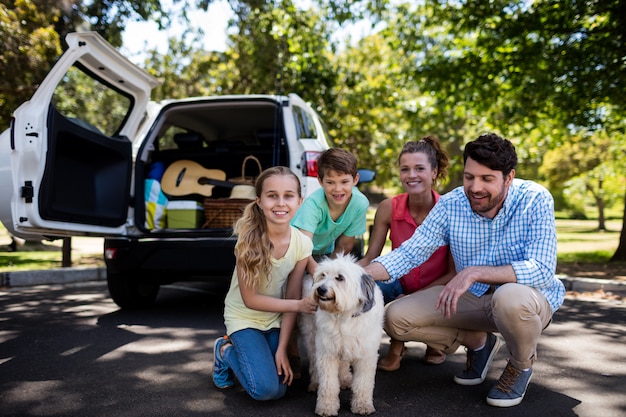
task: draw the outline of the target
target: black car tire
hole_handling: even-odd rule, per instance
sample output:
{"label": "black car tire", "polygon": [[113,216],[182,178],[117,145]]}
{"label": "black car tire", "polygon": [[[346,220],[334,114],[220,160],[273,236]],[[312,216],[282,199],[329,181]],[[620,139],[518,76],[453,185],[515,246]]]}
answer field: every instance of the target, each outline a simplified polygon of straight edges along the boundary
{"label": "black car tire", "polygon": [[117,273],[112,273],[107,270],[107,283],[110,295],[114,302],[122,309],[140,309],[152,306],[158,294],[160,287],[159,283],[147,282],[137,279],[136,275]]}

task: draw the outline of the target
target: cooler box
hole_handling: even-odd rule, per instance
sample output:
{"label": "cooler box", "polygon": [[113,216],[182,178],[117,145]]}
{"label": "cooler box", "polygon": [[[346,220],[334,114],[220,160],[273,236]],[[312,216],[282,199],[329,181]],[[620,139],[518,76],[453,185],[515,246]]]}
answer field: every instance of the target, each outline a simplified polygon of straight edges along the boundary
{"label": "cooler box", "polygon": [[167,214],[167,227],[177,229],[187,229],[200,228],[204,219],[204,210],[202,205],[196,201],[191,201],[176,200],[167,202],[166,216]]}

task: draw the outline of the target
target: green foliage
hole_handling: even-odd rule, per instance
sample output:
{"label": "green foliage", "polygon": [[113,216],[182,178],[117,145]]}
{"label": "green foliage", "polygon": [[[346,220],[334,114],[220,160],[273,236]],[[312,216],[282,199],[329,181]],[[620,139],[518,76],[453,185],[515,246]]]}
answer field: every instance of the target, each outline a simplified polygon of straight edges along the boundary
{"label": "green foliage", "polygon": [[435,11],[431,25],[449,24],[451,39],[471,39],[471,48],[456,48],[452,57],[434,61],[433,70],[429,72],[435,84],[452,84],[452,80],[447,81],[437,76],[437,69],[451,65],[460,72],[457,77],[468,76],[483,87],[472,89],[483,106],[504,93],[508,105],[502,108],[504,122],[529,120],[535,122],[544,113],[565,123],[594,129],[610,123],[604,112],[605,105],[617,105],[623,109],[624,97],[621,87],[626,80],[623,58],[626,54],[626,46],[623,29],[626,17],[626,4],[618,0],[594,2],[580,1],[572,2],[539,1],[530,3],[523,1],[458,2],[433,0],[426,3],[432,5]]}
{"label": "green foliage", "polygon": [[168,20],[168,11],[163,9],[160,0],[124,0],[120,1],[100,0],[93,0],[88,2],[82,3],[82,12],[89,22],[90,29],[99,33],[113,45],[118,47],[122,45],[122,35],[125,25],[128,20],[151,20],[157,23],[160,28],[164,28],[167,24]]}
{"label": "green foliage", "polygon": [[60,13],[53,10],[43,10],[32,1],[26,0],[18,0],[9,5],[4,2],[0,3],[0,39],[3,46],[0,51],[0,131],[8,127],[11,114],[19,105],[30,97],[51,67],[51,63],[56,59],[61,52],[60,38],[55,29],[55,23],[61,19]]}
{"label": "green foliage", "polygon": [[[57,87],[52,98],[52,102],[60,113],[67,117],[79,120],[90,128],[110,136],[118,132],[125,118],[132,103],[129,98],[120,94],[81,71],[77,67],[72,67],[62,82]],[[93,97],[100,97],[94,101]]]}
{"label": "green foliage", "polygon": [[338,81],[332,94],[337,98],[335,106],[327,109],[327,121],[338,145],[355,152],[358,157],[360,166],[377,170],[378,184],[389,184],[397,171],[395,169],[398,153],[404,140],[410,139],[405,136],[408,129],[407,120],[403,118],[403,109],[405,96],[393,87],[399,75],[400,67],[395,63],[389,62],[392,52],[381,37],[374,35],[360,41],[356,46],[347,48],[335,57]]}
{"label": "green foliage", "polygon": [[330,60],[331,46],[329,40],[330,36],[326,24],[314,9],[304,10],[299,9],[289,0],[280,0],[275,3],[271,2],[253,5],[242,2],[235,9],[236,18],[233,24],[237,29],[229,38],[231,50],[227,52],[227,57],[233,64],[235,70],[230,84],[234,93],[281,93],[296,92],[318,109],[332,106],[334,101],[330,93],[335,84],[335,75]]}
{"label": "green foliage", "polygon": [[[78,30],[95,30],[115,46],[121,46],[122,42],[121,36],[127,21],[131,19],[140,20],[154,19],[162,28],[168,24],[168,10],[163,9],[160,0],[92,0],[88,1],[74,0],[63,1],[49,0],[17,0],[0,2],[0,37],[3,46],[0,50],[0,130],[4,130],[9,124],[11,112],[30,97],[62,51],[65,34]],[[175,0],[175,3],[182,3],[184,9],[190,0]]]}
{"label": "green foliage", "polygon": [[[548,187],[556,197],[557,209],[569,209],[573,216],[581,216],[592,201],[597,210],[604,210],[605,207],[610,208],[618,204],[623,204],[623,194],[626,183],[623,175],[616,175],[621,172],[622,167],[616,153],[612,150],[614,141],[603,132],[587,133],[572,135],[569,140],[546,152],[543,159],[543,163],[539,171]],[[599,218],[605,215],[601,212]]]}

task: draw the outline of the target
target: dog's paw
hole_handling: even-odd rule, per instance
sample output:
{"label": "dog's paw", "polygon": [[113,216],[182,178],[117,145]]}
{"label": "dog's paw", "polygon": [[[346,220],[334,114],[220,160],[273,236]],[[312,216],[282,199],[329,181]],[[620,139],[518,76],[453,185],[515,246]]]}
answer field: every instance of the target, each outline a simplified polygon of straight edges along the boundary
{"label": "dog's paw", "polygon": [[354,401],[351,405],[351,411],[353,414],[364,415],[368,415],[373,413],[376,411],[375,408],[372,403],[354,403]]}
{"label": "dog's paw", "polygon": [[323,417],[327,417],[338,416],[339,406],[335,407],[331,406],[327,407],[323,407],[318,405],[315,411],[316,415]]}
{"label": "dog's paw", "polygon": [[318,388],[318,383],[312,382],[308,385],[308,392],[316,392]]}

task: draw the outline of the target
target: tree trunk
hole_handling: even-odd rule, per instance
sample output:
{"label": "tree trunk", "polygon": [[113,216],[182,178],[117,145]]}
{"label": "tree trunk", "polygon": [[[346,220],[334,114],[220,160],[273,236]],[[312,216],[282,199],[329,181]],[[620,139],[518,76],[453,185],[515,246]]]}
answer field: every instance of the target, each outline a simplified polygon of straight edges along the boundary
{"label": "tree trunk", "polygon": [[620,238],[618,247],[616,251],[610,260],[610,262],[626,262],[626,224],[623,223],[626,221],[626,192],[625,194],[624,209],[623,216],[623,220],[622,229],[620,234]]}
{"label": "tree trunk", "polygon": [[604,206],[605,208],[603,197],[604,197],[603,184],[603,177],[601,176],[598,181],[598,195],[597,199],[598,213],[598,219],[599,223],[598,228],[599,230],[606,231],[605,219]]}
{"label": "tree trunk", "polygon": [[602,231],[606,231],[605,216],[604,212],[603,189],[603,180],[601,177],[598,181],[598,192],[595,192],[593,188],[588,183],[586,186],[587,190],[591,193],[595,200],[598,212],[598,230]]}
{"label": "tree trunk", "polygon": [[606,231],[606,227],[604,209],[604,202],[603,198],[600,196],[596,198],[596,202],[598,210],[598,230],[602,231]]}

